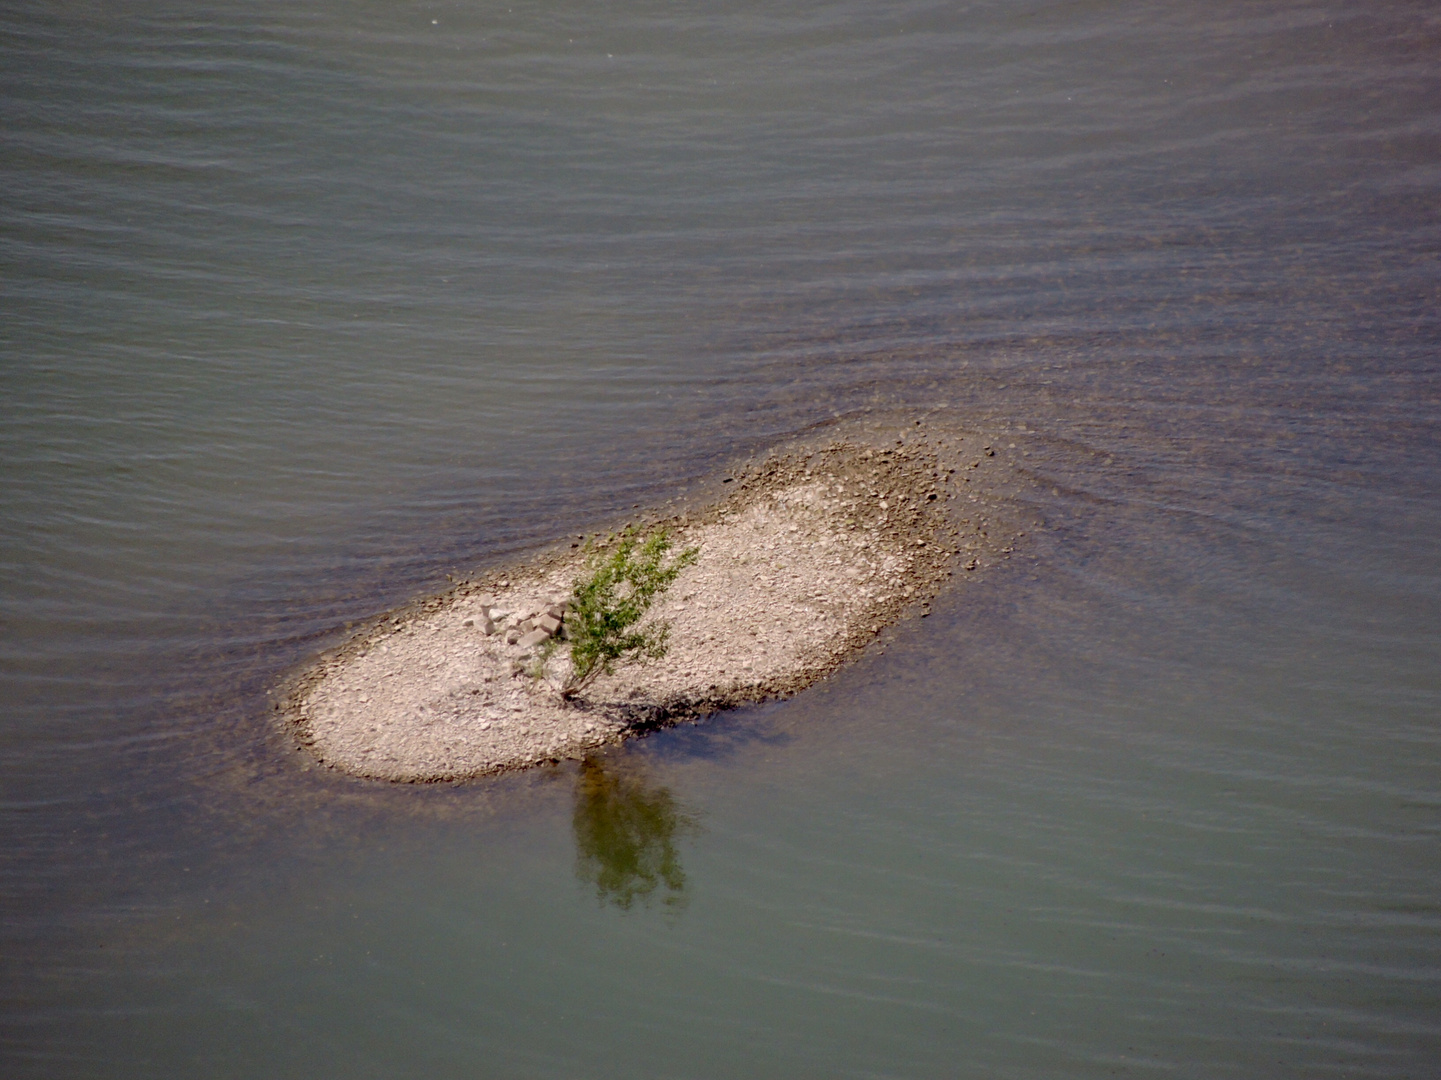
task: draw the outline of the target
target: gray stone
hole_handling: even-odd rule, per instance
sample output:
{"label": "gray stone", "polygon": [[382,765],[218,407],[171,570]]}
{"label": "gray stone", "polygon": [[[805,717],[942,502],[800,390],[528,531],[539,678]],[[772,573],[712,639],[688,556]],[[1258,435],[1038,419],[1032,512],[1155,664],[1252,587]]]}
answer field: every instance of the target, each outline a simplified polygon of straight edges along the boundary
{"label": "gray stone", "polygon": [[530,648],[541,644],[548,640],[550,636],[544,629],[534,629],[519,638],[518,643],[522,648]]}
{"label": "gray stone", "polygon": [[561,619],[555,615],[547,613],[539,618],[536,622],[537,628],[544,631],[549,636],[553,636],[558,633],[562,625]]}
{"label": "gray stone", "polygon": [[549,606],[546,610],[546,614],[562,621],[568,609],[568,604],[564,603],[557,603]]}
{"label": "gray stone", "polygon": [[507,644],[516,644],[519,640],[521,636],[521,631],[517,628],[512,628],[505,633],[505,640]]}

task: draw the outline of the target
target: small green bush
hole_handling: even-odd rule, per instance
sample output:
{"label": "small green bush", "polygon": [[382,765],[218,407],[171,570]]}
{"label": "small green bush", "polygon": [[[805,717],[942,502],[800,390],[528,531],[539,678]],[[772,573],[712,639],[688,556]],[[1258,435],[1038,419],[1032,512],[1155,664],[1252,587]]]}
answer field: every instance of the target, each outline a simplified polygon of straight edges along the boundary
{"label": "small green bush", "polygon": [[574,595],[564,620],[571,643],[571,671],[562,688],[562,696],[572,697],[601,675],[611,673],[617,664],[662,657],[668,646],[669,624],[656,622],[643,629],[636,628],[655,598],[667,590],[685,567],[697,561],[698,548],[685,549],[667,561],[672,546],[666,530],[658,530],[641,542],[629,527],[616,537],[613,547],[591,554],[585,575],[574,582]]}

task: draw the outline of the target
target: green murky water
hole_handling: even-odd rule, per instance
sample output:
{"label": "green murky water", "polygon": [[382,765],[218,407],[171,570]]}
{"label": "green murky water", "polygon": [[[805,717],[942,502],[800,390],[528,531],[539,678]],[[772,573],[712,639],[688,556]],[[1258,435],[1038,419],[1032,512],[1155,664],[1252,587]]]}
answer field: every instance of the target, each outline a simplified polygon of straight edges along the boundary
{"label": "green murky water", "polygon": [[[1438,644],[1441,640],[1436,17],[1426,5],[765,5],[514,8],[437,4],[10,6],[0,20],[0,304],[0,790],[5,1074],[38,1077],[1425,1076],[1438,1058]],[[1005,509],[1035,524],[1007,567],[957,588],[847,669],[805,694],[655,735],[583,764],[455,786],[384,788],[313,769],[273,728],[267,691],[351,624],[467,572],[667,499],[705,497],[736,458],[823,428],[918,416],[934,430],[984,431],[1017,467]]]}

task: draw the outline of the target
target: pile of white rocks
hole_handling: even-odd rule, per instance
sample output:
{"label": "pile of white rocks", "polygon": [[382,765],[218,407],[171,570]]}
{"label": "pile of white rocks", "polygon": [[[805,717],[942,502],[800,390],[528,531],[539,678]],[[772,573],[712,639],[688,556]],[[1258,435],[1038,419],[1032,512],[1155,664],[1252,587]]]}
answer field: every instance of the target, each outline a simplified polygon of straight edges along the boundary
{"label": "pile of white rocks", "polygon": [[516,645],[526,650],[543,644],[550,639],[564,637],[565,617],[569,607],[568,601],[557,600],[538,610],[513,612],[488,603],[481,603],[477,615],[464,621],[464,627],[476,627],[487,636],[501,634],[507,645]]}

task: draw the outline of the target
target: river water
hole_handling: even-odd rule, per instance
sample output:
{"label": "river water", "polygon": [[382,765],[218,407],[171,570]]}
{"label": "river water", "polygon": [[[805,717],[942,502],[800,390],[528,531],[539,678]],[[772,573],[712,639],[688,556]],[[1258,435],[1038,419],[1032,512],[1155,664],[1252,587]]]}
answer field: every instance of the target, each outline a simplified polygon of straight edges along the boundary
{"label": "river water", "polygon": [[[474,1077],[1435,1076],[1441,1056],[1441,67],[1441,19],[1431,3],[611,3],[9,3],[0,15],[0,739],[0,1051],[9,1077]],[[459,785],[389,788],[314,769],[273,724],[270,691],[353,624],[471,572],[675,497],[707,498],[736,459],[838,424],[905,425],[985,433],[1006,458],[1008,510],[1031,524],[1014,560],[954,590],[811,692],[658,734],[585,763]]]}

